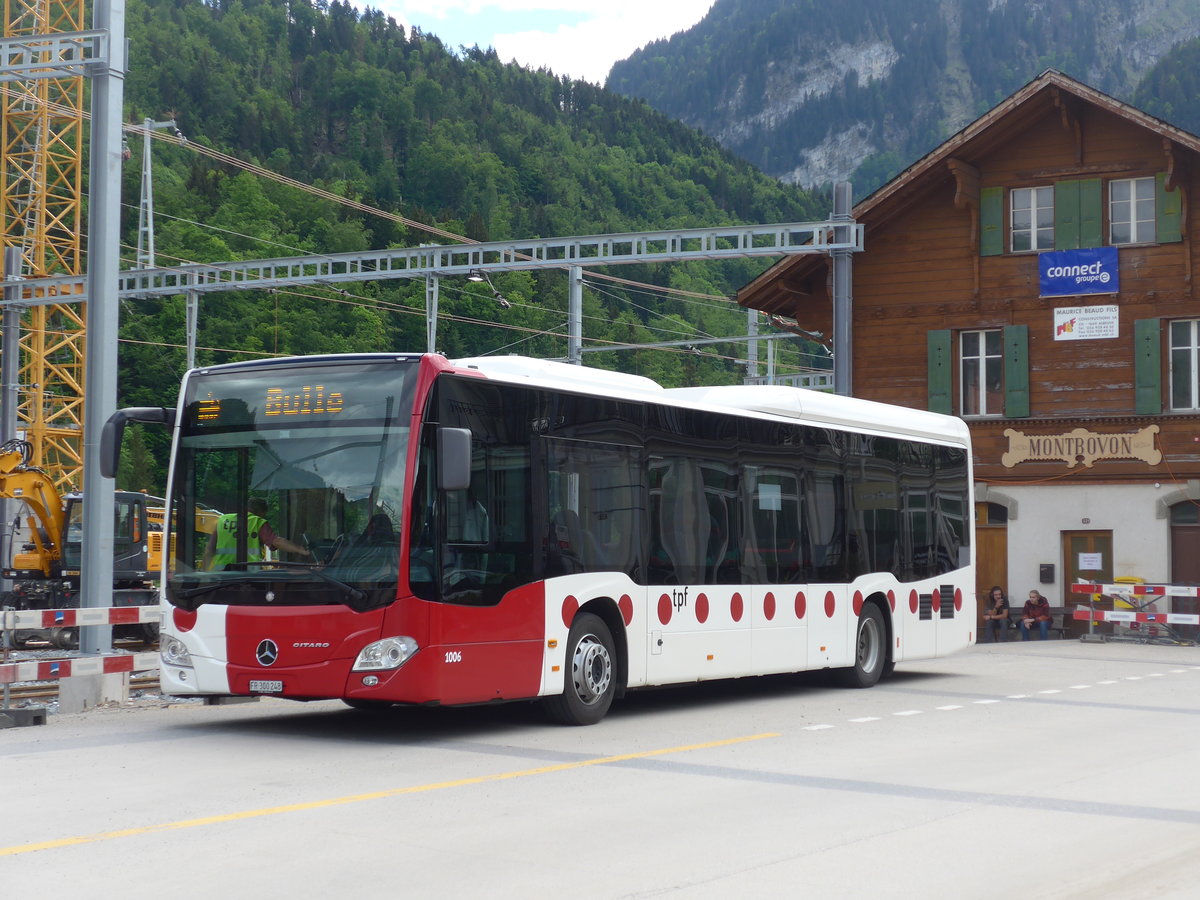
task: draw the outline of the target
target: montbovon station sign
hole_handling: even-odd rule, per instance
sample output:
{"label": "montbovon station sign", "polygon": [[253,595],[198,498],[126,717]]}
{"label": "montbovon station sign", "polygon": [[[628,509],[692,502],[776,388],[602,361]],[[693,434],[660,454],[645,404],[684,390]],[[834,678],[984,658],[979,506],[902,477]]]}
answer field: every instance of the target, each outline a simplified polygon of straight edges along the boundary
{"label": "montbovon station sign", "polygon": [[1002,464],[1009,469],[1022,462],[1060,460],[1071,468],[1080,463],[1089,468],[1099,459],[1138,459],[1155,466],[1161,461],[1162,455],[1155,445],[1155,436],[1159,431],[1159,426],[1152,425],[1130,433],[1102,434],[1081,428],[1059,435],[1029,435],[1013,429],[1006,429],[1003,434],[1008,438],[1009,448],[1001,457]]}

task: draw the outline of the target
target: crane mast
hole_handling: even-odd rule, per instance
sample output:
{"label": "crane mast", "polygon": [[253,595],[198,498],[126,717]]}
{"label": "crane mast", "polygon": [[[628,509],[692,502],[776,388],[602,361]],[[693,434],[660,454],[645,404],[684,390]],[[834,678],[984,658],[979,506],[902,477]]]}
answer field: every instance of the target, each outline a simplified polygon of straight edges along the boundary
{"label": "crane mast", "polygon": [[[84,76],[78,75],[51,76],[31,72],[29,78],[4,84],[0,134],[0,233],[5,246],[20,248],[24,277],[83,273],[81,236]],[[58,487],[81,487],[86,316],[84,304],[34,305],[23,314],[21,327],[18,420],[33,448],[32,463],[49,471]],[[84,32],[85,0],[4,0],[4,38]]]}

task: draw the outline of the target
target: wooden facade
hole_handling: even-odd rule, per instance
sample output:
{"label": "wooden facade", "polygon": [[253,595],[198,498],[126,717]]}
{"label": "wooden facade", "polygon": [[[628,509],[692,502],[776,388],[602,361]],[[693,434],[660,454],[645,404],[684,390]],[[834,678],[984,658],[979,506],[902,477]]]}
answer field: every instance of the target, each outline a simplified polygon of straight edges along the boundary
{"label": "wooden facade", "polygon": [[[1200,309],[1194,277],[1197,260],[1196,218],[1200,208],[1200,139],[1056,72],[1049,70],[855,206],[852,216],[865,226],[865,250],[853,257],[853,396],[963,415],[975,436],[977,500],[1006,513],[1007,542],[980,534],[980,571],[1005,572],[1011,595],[1019,603],[1028,589],[1039,588],[1056,604],[1070,602],[1070,579],[1127,576],[1161,584],[1190,574],[1182,556],[1200,557],[1200,536],[1193,501],[1200,500],[1200,400],[1180,401],[1200,367],[1171,348],[1172,334],[1200,328]],[[804,329],[833,333],[830,262],[818,257],[795,257],[772,268],[738,292],[741,305],[796,320]],[[1042,296],[1038,264],[1043,251],[1115,247],[1120,290],[1090,295]],[[989,333],[999,348],[1002,379],[983,414],[973,414],[969,401],[977,391],[966,359],[975,333]],[[1052,223],[1036,250],[1013,249],[1026,229],[1012,209],[1032,196],[1053,199]],[[1126,240],[1109,229],[1122,227],[1130,207],[1117,203],[1127,189],[1144,194],[1133,229],[1154,230],[1152,240]],[[1074,340],[1068,309],[1101,316],[1111,336]],[[1022,458],[1022,448],[1047,449],[1053,437],[1067,458]],[[1099,539],[1104,569],[1079,569],[1099,560],[1083,548]],[[1142,458],[1127,453],[1132,434],[1141,434]],[[1006,553],[1004,565],[986,554]]]}

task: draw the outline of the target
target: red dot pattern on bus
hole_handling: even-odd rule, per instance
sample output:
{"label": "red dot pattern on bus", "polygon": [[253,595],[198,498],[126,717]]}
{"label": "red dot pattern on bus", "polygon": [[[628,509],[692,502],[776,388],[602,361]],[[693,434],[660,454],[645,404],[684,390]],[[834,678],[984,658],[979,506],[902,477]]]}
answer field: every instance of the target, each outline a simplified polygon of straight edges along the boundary
{"label": "red dot pattern on bus", "polygon": [[173,609],[173,622],[178,631],[185,632],[192,630],[197,622],[198,614],[196,610],[188,611],[177,608]]}
{"label": "red dot pattern on bus", "polygon": [[577,599],[574,595],[569,595],[563,600],[562,611],[562,618],[564,625],[569,629],[579,608],[579,604]]}
{"label": "red dot pattern on bus", "polygon": [[671,598],[666,594],[661,594],[658,604],[658,617],[661,624],[665,625],[670,622],[672,614],[672,607]]}
{"label": "red dot pattern on bus", "polygon": [[625,624],[627,627],[631,625],[633,618],[633,605],[632,598],[626,594],[621,596],[618,606]]}
{"label": "red dot pattern on bus", "polygon": [[[696,622],[706,624],[712,612],[712,602],[705,591],[696,596],[694,606]],[[660,596],[657,606],[657,615],[661,624],[666,625],[671,622],[675,609],[670,595],[665,593]],[[562,603],[562,617],[564,625],[569,628],[579,610],[579,601],[574,595],[568,595]],[[173,613],[176,628],[185,632],[194,628],[198,613],[175,609]],[[766,621],[773,621],[780,608],[774,592],[768,591],[763,598],[763,616]],[[618,601],[618,607],[625,625],[631,626],[634,616],[634,604],[629,594],[623,594]],[[730,614],[733,622],[740,622],[745,614],[745,601],[741,593],[735,591],[730,600]],[[803,620],[807,614],[807,597],[803,591],[797,591],[794,601],[794,611],[796,620]],[[836,613],[836,594],[829,590],[824,597],[824,612],[831,619]],[[855,591],[852,600],[852,608],[855,616],[861,615],[865,600],[861,591]],[[909,609],[915,614],[919,607],[919,593],[913,589],[909,595]],[[959,587],[955,592],[953,601],[955,610],[960,612],[964,601],[963,591]],[[892,612],[896,611],[897,599],[895,590],[887,590],[887,601]],[[941,593],[935,590],[932,594],[932,607],[935,612],[940,611]]]}

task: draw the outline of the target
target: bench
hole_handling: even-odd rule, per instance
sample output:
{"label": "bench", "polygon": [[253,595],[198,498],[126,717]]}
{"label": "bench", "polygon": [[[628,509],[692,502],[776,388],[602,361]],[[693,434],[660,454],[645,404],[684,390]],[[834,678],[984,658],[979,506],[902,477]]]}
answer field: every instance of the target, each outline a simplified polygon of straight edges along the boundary
{"label": "bench", "polygon": [[[1065,639],[1066,635],[1067,621],[1071,618],[1072,612],[1068,607],[1050,607],[1051,619],[1049,626],[1049,631],[1053,637],[1056,632],[1059,639]],[[1014,605],[1010,608],[1009,623],[1010,632],[1016,632],[1016,639],[1020,639],[1020,622],[1023,616],[1023,604],[1019,607]],[[1033,640],[1038,639],[1035,629],[1030,629]]]}

